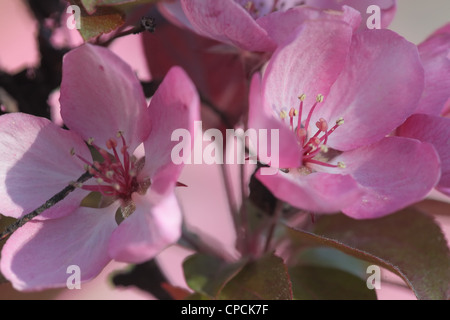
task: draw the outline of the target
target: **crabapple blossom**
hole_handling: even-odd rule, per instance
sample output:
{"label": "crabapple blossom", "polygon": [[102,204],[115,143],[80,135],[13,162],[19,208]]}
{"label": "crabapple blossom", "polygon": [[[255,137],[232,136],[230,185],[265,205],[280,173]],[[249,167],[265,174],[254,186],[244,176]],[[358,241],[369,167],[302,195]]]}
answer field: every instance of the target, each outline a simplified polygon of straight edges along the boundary
{"label": "crabapple blossom", "polygon": [[[68,52],[64,58],[60,100],[62,117],[69,130],[65,130],[45,119],[19,113],[0,116],[0,147],[4,156],[0,168],[0,211],[6,215],[18,218],[31,209],[44,202],[87,170],[93,177],[81,185],[67,198],[14,232],[3,247],[1,263],[2,274],[19,290],[39,290],[44,288],[65,286],[67,277],[66,270],[69,265],[80,266],[82,282],[94,278],[111,259],[132,263],[139,263],[150,259],[167,246],[177,241],[181,233],[181,214],[174,191],[182,167],[172,163],[170,156],[172,145],[170,136],[175,127],[191,130],[199,112],[199,99],[194,86],[181,68],[175,67],[170,70],[148,106],[140,84],[131,68],[108,49],[87,44]],[[85,203],[95,194],[102,198],[94,205]]]}
{"label": "crabapple blossom", "polygon": [[256,74],[252,80],[250,94],[249,128],[280,129],[279,173],[271,176],[257,173],[258,179],[278,198],[296,207],[318,213],[330,213],[339,211],[358,219],[379,217],[393,212],[422,199],[437,183],[440,173],[439,159],[434,148],[430,145],[413,139],[387,136],[409,116],[414,113],[424,85],[424,73],[416,47],[390,30],[371,30],[355,33],[347,23],[333,21],[310,21],[305,23],[299,34],[291,41],[276,50],[263,75]]}

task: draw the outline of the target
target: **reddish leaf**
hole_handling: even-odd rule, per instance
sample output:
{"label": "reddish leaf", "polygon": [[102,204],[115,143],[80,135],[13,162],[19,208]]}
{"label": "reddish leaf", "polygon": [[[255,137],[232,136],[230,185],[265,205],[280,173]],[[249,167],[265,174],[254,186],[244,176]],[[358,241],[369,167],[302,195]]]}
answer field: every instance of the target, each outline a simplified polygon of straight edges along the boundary
{"label": "reddish leaf", "polygon": [[98,36],[102,34],[108,33],[116,29],[124,24],[125,20],[125,14],[120,10],[116,8],[112,7],[98,7],[93,14],[89,14],[83,6],[81,6],[81,0],[70,0],[74,5],[78,5],[81,9],[81,15],[80,19],[81,23],[79,31],[83,39],[87,41]]}
{"label": "reddish leaf", "polygon": [[419,299],[434,299],[438,300],[450,298],[450,255],[446,240],[439,227],[431,217],[413,208],[408,208],[397,213],[379,219],[369,220],[354,220],[343,215],[332,215],[323,217],[316,223],[314,233],[289,228],[288,231],[294,240],[309,244],[333,247],[354,256],[388,269],[400,276],[410,287]]}
{"label": "reddish leaf", "polygon": [[292,300],[293,298],[291,283],[287,269],[282,259],[272,254],[267,254],[259,259],[248,263],[236,276],[227,283],[219,295],[219,299],[246,300]]}

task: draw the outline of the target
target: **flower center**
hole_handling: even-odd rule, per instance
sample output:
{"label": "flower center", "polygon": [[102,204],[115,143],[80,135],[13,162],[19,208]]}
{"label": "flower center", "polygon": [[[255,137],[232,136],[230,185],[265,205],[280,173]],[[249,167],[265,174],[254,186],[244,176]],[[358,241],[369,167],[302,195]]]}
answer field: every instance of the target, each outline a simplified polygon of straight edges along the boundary
{"label": "flower center", "polygon": [[121,157],[119,156],[117,139],[111,138],[105,143],[108,151],[97,146],[91,138],[88,143],[99,155],[100,161],[96,161],[90,162],[82,157],[77,155],[86,165],[86,170],[96,179],[97,185],[89,185],[83,184],[80,188],[93,192],[98,192],[104,196],[122,200],[123,206],[128,206],[131,202],[133,193],[137,192],[144,195],[150,184],[150,180],[139,181],[138,176],[139,171],[143,168],[144,158],[137,160],[135,156],[130,156],[127,145],[122,133],[119,131],[117,137],[121,139],[122,146],[120,150]]}
{"label": "flower center", "polygon": [[[306,96],[303,94],[298,97],[300,101],[298,109],[292,108],[287,112],[286,110],[282,110],[279,116],[284,121],[288,119],[290,128],[295,134],[303,156],[303,166],[307,167],[309,163],[329,167],[334,167],[345,168],[345,164],[343,162],[339,162],[336,164],[331,164],[317,159],[322,155],[328,153],[329,149],[326,144],[330,135],[340,126],[344,124],[344,119],[340,118],[336,121],[334,126],[330,128],[328,122],[322,118],[318,119],[315,124],[317,131],[312,135],[308,135],[309,130],[311,130],[311,121],[313,114],[319,103],[322,103],[324,98],[321,94],[318,95],[314,104],[311,108],[305,120],[303,122],[303,104]],[[295,117],[297,117],[297,121],[295,121]]]}

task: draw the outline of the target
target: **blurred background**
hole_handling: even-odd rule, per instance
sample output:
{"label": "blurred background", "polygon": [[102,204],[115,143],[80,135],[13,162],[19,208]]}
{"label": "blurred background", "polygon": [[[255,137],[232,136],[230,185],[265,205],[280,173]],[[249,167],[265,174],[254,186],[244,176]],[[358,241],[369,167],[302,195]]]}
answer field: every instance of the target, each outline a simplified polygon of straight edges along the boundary
{"label": "blurred background", "polygon": [[[234,238],[220,167],[209,165],[192,165],[186,166],[179,180],[189,188],[178,188],[177,194],[184,211],[188,225],[199,230],[207,236],[216,238],[231,254]],[[36,37],[38,26],[23,0],[0,0],[0,70],[14,74],[26,68],[36,67],[40,60]],[[112,284],[110,278],[111,273],[127,269],[128,265],[113,262],[93,281],[83,284],[81,290],[52,290],[36,293],[18,293],[8,284],[0,284],[0,299],[154,299],[151,295],[138,289],[115,288]],[[398,0],[397,14],[390,28],[417,45],[435,30],[449,22],[450,12],[450,0]],[[144,52],[139,34],[116,40],[111,48],[124,59],[133,66],[141,80],[147,81],[151,79],[145,60]],[[190,252],[175,246],[161,253],[158,258],[161,268],[167,272],[166,276],[176,285],[185,287],[181,266],[183,260]],[[382,279],[387,280],[377,292],[378,299],[416,299],[411,291],[403,285],[400,279],[384,270]],[[60,39],[54,39],[63,45],[69,42],[72,46],[82,42],[77,30],[61,30]],[[450,233],[450,214],[436,217],[449,240]],[[239,169],[235,167],[228,167],[230,177],[234,184],[237,198],[238,192]],[[58,105],[57,91],[50,99],[49,104]],[[433,194],[437,197],[450,202],[448,198]],[[0,86],[0,95],[5,96]],[[14,108],[13,101],[8,108]]]}

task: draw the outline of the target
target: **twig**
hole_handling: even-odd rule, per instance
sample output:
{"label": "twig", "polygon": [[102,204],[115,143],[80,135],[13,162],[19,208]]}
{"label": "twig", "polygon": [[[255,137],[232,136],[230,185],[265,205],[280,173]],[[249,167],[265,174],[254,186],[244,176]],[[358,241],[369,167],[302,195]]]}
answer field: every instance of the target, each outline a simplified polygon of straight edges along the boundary
{"label": "twig", "polygon": [[104,42],[100,43],[97,43],[97,45],[107,47],[115,40],[122,37],[134,34],[138,34],[145,31],[148,31],[154,34],[156,26],[154,18],[146,17],[142,17],[139,25],[132,28],[128,30],[122,31],[117,33],[109,39]]}
{"label": "twig", "polygon": [[71,183],[44,203],[43,205],[19,219],[14,223],[7,227],[5,231],[0,234],[0,241],[3,240],[15,231],[26,223],[42,213],[64,199],[72,192],[76,189],[78,185],[88,180],[92,176],[89,172],[85,172],[76,182]]}

